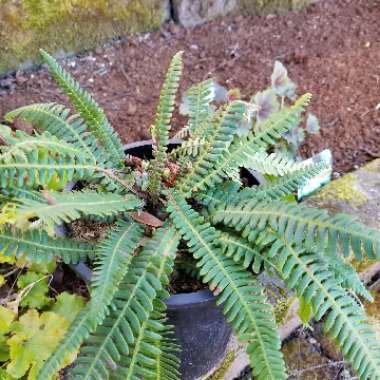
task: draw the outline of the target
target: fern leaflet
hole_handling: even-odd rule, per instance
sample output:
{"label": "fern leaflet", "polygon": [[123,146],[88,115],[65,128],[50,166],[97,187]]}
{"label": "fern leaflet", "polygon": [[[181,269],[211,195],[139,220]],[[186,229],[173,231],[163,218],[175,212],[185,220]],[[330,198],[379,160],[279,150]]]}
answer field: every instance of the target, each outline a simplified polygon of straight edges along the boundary
{"label": "fern leaflet", "polygon": [[364,251],[369,259],[380,258],[380,233],[363,225],[352,216],[341,214],[330,216],[326,210],[315,209],[292,203],[286,203],[278,201],[273,202],[252,200],[253,201],[239,203],[216,210],[213,215],[214,222],[221,222],[238,230],[244,230],[247,234],[251,231],[257,229],[262,230],[268,225],[285,236],[290,241],[294,241],[299,245],[304,242],[306,248],[313,248],[316,244],[322,249],[335,254],[339,244],[344,256],[348,256],[351,248],[359,261]]}
{"label": "fern leaflet", "polygon": [[174,265],[174,258],[179,240],[174,228],[164,227],[157,230],[152,238],[147,243],[144,248],[133,260],[126,276],[121,283],[118,291],[112,301],[112,306],[109,314],[102,325],[85,341],[78,358],[78,364],[73,371],[73,378],[84,380],[104,380],[110,363],[113,368],[123,367],[128,361],[132,346],[141,332],[143,323],[149,320],[153,309],[153,302],[163,289],[163,284],[167,285],[169,281],[168,277]]}
{"label": "fern leaflet", "polygon": [[50,191],[49,193],[45,192],[45,202],[42,202],[24,198],[21,205],[16,208],[16,223],[25,224],[29,219],[37,218],[48,227],[60,224],[64,222],[67,223],[85,216],[113,216],[125,211],[135,209],[142,206],[142,201],[135,196],[130,194],[124,196],[111,193],[101,193],[91,190],[82,190],[84,191],[66,192],[60,192]]}
{"label": "fern leaflet", "polygon": [[262,265],[265,260],[265,256],[251,243],[237,235],[230,232],[228,233],[220,233],[220,242],[223,252],[227,257],[231,257],[236,262],[240,263],[245,268],[251,268],[255,274],[260,272]]}
{"label": "fern leaflet", "polygon": [[198,264],[203,281],[209,283],[210,289],[219,293],[217,302],[224,305],[223,311],[236,332],[239,339],[248,343],[247,351],[250,358],[252,370],[258,380],[279,379],[286,379],[285,367],[280,349],[281,346],[274,319],[272,308],[266,299],[260,286],[250,274],[232,260],[224,256],[217,245],[220,238],[216,230],[204,221],[203,217],[192,209],[179,194],[174,193],[169,196],[168,211],[173,222],[187,242],[190,250],[198,261]]}
{"label": "fern leaflet", "polygon": [[303,297],[308,304],[312,305],[315,318],[319,320],[325,315],[324,324],[325,328],[337,341],[342,350],[344,356],[353,366],[361,379],[380,379],[380,343],[376,337],[376,331],[368,322],[363,310],[336,282],[326,265],[319,261],[318,255],[295,247],[280,235],[276,235],[280,243],[272,252],[275,256],[277,269],[285,280],[288,287],[296,291],[299,297]]}
{"label": "fern leaflet", "polygon": [[30,123],[39,130],[47,131],[58,138],[76,147],[81,149],[88,158],[92,164],[104,164],[108,167],[116,166],[112,159],[97,142],[95,137],[87,131],[87,127],[83,120],[78,115],[70,116],[70,110],[61,105],[53,103],[35,104],[22,107],[8,113],[4,118],[11,123],[17,117]]}
{"label": "fern leaflet", "polygon": [[277,178],[270,182],[257,186],[251,188],[247,187],[243,189],[239,192],[239,200],[263,199],[267,198],[268,199],[277,200],[293,193],[308,180],[318,175],[325,169],[325,165],[323,163],[300,168],[280,178]]}
{"label": "fern leaflet", "polygon": [[213,100],[215,96],[214,82],[212,79],[208,79],[193,86],[188,90],[187,94],[187,98],[189,110],[189,131],[191,136],[199,136],[202,132],[202,128],[205,122],[207,122],[212,112],[210,105]]}
{"label": "fern leaflet", "polygon": [[222,117],[218,121],[212,135],[208,137],[208,143],[194,161],[190,170],[177,180],[176,189],[186,194],[196,186],[197,189],[204,189],[199,184],[203,177],[215,168],[219,167],[219,159],[226,152],[232,141],[236,130],[245,117],[246,111],[246,104],[241,101],[235,101],[228,105],[228,106]]}
{"label": "fern leaflet", "polygon": [[57,83],[69,98],[81,116],[86,122],[89,129],[98,140],[105,150],[108,151],[110,157],[116,157],[117,161],[122,162],[124,158],[124,153],[121,141],[110,124],[104,112],[95,101],[88,92],[84,91],[79,85],[57,62],[54,58],[41,49],[41,55],[44,61],[47,65],[50,72]]}
{"label": "fern leaflet", "polygon": [[153,141],[153,159],[150,163],[150,177],[148,191],[154,196],[160,188],[160,180],[167,158],[167,148],[169,140],[170,123],[175,102],[176,93],[177,91],[182,70],[182,56],[183,52],[178,52],[173,58],[170,64],[161,92],[158,106],[156,114],[156,118],[151,132]]}
{"label": "fern leaflet", "polygon": [[97,326],[104,320],[108,307],[112,300],[113,295],[117,291],[119,283],[127,271],[130,262],[134,252],[142,238],[142,229],[138,224],[134,223],[120,222],[116,230],[111,232],[107,238],[100,243],[97,248],[97,255],[98,259],[92,282],[93,288],[91,301],[87,304],[86,308],[79,313],[70,327],[63,340],[53,354],[44,364],[38,375],[37,380],[44,380],[51,377],[61,366],[66,355],[76,350],[89,335],[96,330]]}
{"label": "fern leaflet", "polygon": [[66,238],[60,239],[50,237],[46,232],[37,230],[31,230],[25,232],[6,227],[1,229],[0,234],[0,250],[4,256],[14,256],[17,258],[23,258],[35,263],[44,263],[49,262],[55,257],[61,257],[65,263],[76,263],[84,260],[88,257],[94,257],[94,248],[92,245],[72,240]]}
{"label": "fern leaflet", "polygon": [[[113,297],[118,288],[119,284],[128,271],[134,253],[141,243],[143,238],[143,230],[142,226],[134,222],[129,222],[120,220],[115,228],[109,234],[106,239],[102,240],[96,247],[96,254],[97,260],[92,279],[92,305],[96,310],[100,310],[99,305],[103,305],[103,312],[106,312],[106,307],[110,304]],[[105,318],[99,314],[99,321]]]}

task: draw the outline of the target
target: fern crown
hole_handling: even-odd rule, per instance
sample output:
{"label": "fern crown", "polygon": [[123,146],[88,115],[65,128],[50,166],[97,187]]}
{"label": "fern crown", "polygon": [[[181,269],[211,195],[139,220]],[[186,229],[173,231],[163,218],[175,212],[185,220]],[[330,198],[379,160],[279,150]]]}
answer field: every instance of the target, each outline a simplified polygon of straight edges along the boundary
{"label": "fern crown", "polygon": [[[182,53],[177,53],[172,60],[162,88],[152,129],[153,158],[149,161],[125,155],[120,138],[95,100],[46,52],[41,53],[53,78],[72,103],[73,110],[55,103],[27,105],[8,113],[4,118],[9,125],[0,127],[3,144],[0,148],[1,223],[0,245],[4,255],[22,257],[32,262],[47,262],[57,256],[66,264],[87,260],[92,266],[91,299],[71,325],[66,335],[39,371],[37,380],[48,380],[64,365],[67,355],[79,350],[76,362],[69,371],[69,379],[179,379],[178,343],[173,339],[172,328],[167,325],[165,299],[169,296],[167,288],[181,245],[196,262],[193,270],[211,290],[239,340],[245,343],[254,376],[259,380],[280,380],[287,378],[274,312],[256,275],[266,270],[282,279],[312,310],[315,320],[321,320],[361,379],[380,379],[380,343],[362,308],[351,294],[372,298],[345,257],[353,252],[357,259],[380,259],[380,233],[365,226],[352,217],[307,207],[292,200],[298,188],[325,169],[323,164],[305,166],[279,149],[287,135],[302,125],[311,96],[307,94],[290,99],[270,88],[247,101],[228,94],[225,103],[215,103],[215,82],[210,79],[194,85],[186,93],[186,113],[189,121],[176,135],[183,143],[171,150],[170,143],[171,125],[182,68]],[[108,221],[110,228],[105,238],[90,244],[71,237],[57,237],[56,228],[63,223],[70,223],[79,219]],[[245,187],[240,168],[255,169],[268,179],[265,184]],[[30,136],[9,127],[15,119],[21,119],[33,125],[35,132]],[[73,182],[81,183],[82,188],[68,191],[67,185]]]}

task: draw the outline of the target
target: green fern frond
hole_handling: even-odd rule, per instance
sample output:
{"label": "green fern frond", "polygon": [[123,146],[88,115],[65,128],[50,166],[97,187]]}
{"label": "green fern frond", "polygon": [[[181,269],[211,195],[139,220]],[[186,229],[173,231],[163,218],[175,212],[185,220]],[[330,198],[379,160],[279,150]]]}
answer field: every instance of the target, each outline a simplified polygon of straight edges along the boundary
{"label": "green fern frond", "polygon": [[174,228],[164,227],[157,230],[139,254],[134,257],[127,274],[121,283],[118,291],[112,301],[112,306],[109,314],[102,325],[85,341],[78,358],[78,363],[73,370],[73,378],[84,380],[104,380],[110,366],[114,370],[120,366],[124,366],[136,338],[141,332],[143,323],[149,320],[150,314],[153,310],[153,302],[157,296],[169,282],[168,276],[173,269],[175,253],[179,242],[179,237]]}
{"label": "green fern frond", "polygon": [[131,346],[130,354],[123,361],[122,366],[115,363],[115,369],[112,375],[112,380],[139,380],[142,378],[155,378],[154,365],[155,367],[156,357],[160,356],[161,352],[157,347],[155,343],[161,339],[160,331],[163,328],[155,321],[148,319],[142,323],[134,342]]}
{"label": "green fern frond", "polygon": [[211,171],[216,170],[219,166],[219,159],[228,149],[234,137],[236,130],[244,119],[247,111],[246,103],[241,101],[235,101],[230,103],[220,119],[218,123],[216,123],[213,135],[208,137],[208,143],[196,158],[192,164],[190,170],[177,180],[176,185],[177,190],[185,194],[189,193],[195,186],[198,190],[202,190],[205,186],[199,186],[201,179],[208,175]]}
{"label": "green fern frond", "polygon": [[24,199],[28,199],[33,200],[37,202],[43,202],[46,200],[45,199],[42,192],[23,188],[15,187],[11,187],[4,189],[0,189],[1,194],[6,197],[13,202],[20,204],[22,203]]}
{"label": "green fern frond", "polygon": [[[213,186],[217,183],[221,182],[227,177],[235,173],[239,167],[249,167],[260,166],[264,169],[269,168],[265,164],[268,154],[264,152],[268,145],[273,144],[286,132],[293,127],[295,118],[297,120],[309,102],[311,97],[309,94],[305,94],[297,100],[292,107],[286,108],[270,117],[262,123],[260,131],[258,132],[251,131],[246,137],[235,139],[227,151],[226,149],[213,166],[207,165],[197,172],[197,168],[193,169],[186,175],[185,180],[180,181],[177,185],[177,189],[184,194],[188,193],[195,190],[199,191]],[[282,169],[278,174],[283,174],[285,168],[297,169],[297,164],[286,163],[285,157]],[[279,161],[279,156],[272,156],[273,164]],[[271,170],[275,170],[275,166],[271,164]]]}
{"label": "green fern frond", "polygon": [[303,244],[307,248],[312,248],[317,245],[321,249],[335,254],[340,246],[344,256],[348,256],[351,248],[358,260],[362,259],[363,252],[371,259],[380,258],[380,233],[376,230],[363,225],[352,216],[341,214],[330,216],[326,210],[315,209],[292,203],[286,203],[278,201],[273,202],[252,200],[241,204],[228,205],[224,208],[216,210],[212,216],[215,223],[221,222],[240,231],[244,230],[247,234],[253,230],[262,230],[268,225],[291,241],[299,245]]}
{"label": "green fern frond", "polygon": [[97,144],[96,138],[92,134],[87,132],[87,127],[83,120],[77,115],[70,115],[70,111],[65,106],[53,103],[42,104],[34,104],[22,107],[12,111],[6,114],[5,118],[8,122],[12,122],[17,118],[21,119],[30,123],[38,130],[46,131],[55,136],[61,141],[65,141],[70,144],[82,150],[84,155],[86,155],[92,164],[98,164],[112,167],[117,165],[101,146]]}
{"label": "green fern frond", "polygon": [[[270,145],[274,145],[282,136],[282,135],[290,130],[298,123],[300,115],[302,114],[309,103],[311,99],[311,94],[307,93],[298,98],[291,107],[285,107],[280,111],[268,117],[264,122],[260,123],[260,129],[254,130],[246,137],[251,148],[255,150],[266,149]],[[241,141],[244,146],[245,144],[244,140],[240,139],[235,142]],[[238,148],[238,143],[235,148]]]}
{"label": "green fern frond", "polygon": [[60,257],[66,263],[76,263],[84,260],[88,257],[94,257],[94,248],[92,245],[64,238],[59,239],[50,237],[46,232],[37,230],[32,230],[24,232],[19,230],[15,230],[11,228],[2,228],[0,232],[0,251],[5,256],[13,256],[17,258],[24,258],[34,263],[44,263],[49,262],[55,257]]}
{"label": "green fern frond", "polygon": [[173,137],[173,139],[184,139],[188,138],[190,134],[190,130],[189,125],[186,125],[180,129]]}
{"label": "green fern frond", "polygon": [[322,256],[321,254],[321,260],[325,262],[338,284],[343,288],[349,290],[371,302],[373,302],[373,298],[370,292],[366,288],[359,276],[352,265],[348,262],[338,255],[332,255]]}
{"label": "green fern frond", "polygon": [[[67,142],[78,149],[86,156],[89,164],[101,167],[111,171],[119,165],[118,158],[114,159],[97,141],[93,134],[88,132],[87,127],[83,120],[77,115],[70,116],[70,110],[63,106],[52,103],[46,104],[35,104],[17,109],[7,114],[6,119],[11,122],[16,118],[20,118],[33,124],[37,129],[46,131],[55,136],[58,140]],[[125,186],[121,186],[115,179],[109,176],[105,176],[104,173],[94,173],[91,179],[92,182],[97,182],[104,186],[108,191],[120,193],[125,193]],[[133,181],[125,180],[125,182],[131,182],[130,187],[132,187]]]}
{"label": "green fern frond", "polygon": [[324,163],[320,164],[312,165],[298,169],[272,181],[261,185],[255,186],[251,188],[247,187],[239,192],[239,200],[264,199],[268,199],[277,200],[294,193],[300,187],[310,179],[320,174],[326,167]]}
{"label": "green fern frond", "polygon": [[104,112],[95,101],[88,92],[84,91],[79,85],[57,62],[54,58],[44,51],[40,50],[42,58],[47,65],[52,76],[60,87],[69,98],[82,118],[85,120],[88,128],[98,140],[100,144],[107,151],[111,157],[116,157],[118,162],[123,162],[124,154],[122,143],[120,139],[110,124]]}
{"label": "green fern frond", "polygon": [[190,87],[186,94],[186,98],[188,102],[189,114],[189,131],[191,136],[199,136],[202,132],[202,128],[209,118],[212,112],[212,110],[210,106],[215,97],[214,80],[212,79],[208,79],[204,81]]}
{"label": "green fern frond", "polygon": [[101,305],[103,311],[98,313],[100,321],[104,319],[104,314],[114,295],[121,281],[129,270],[129,266],[136,250],[142,243],[144,232],[142,226],[134,222],[124,221],[120,220],[115,228],[112,229],[106,238],[99,243],[96,248],[96,255],[97,259],[92,279],[92,288],[91,292],[93,308],[99,311]]}
{"label": "green fern frond", "polygon": [[[259,152],[249,156],[246,162],[242,166],[246,168],[256,170],[262,174],[266,174],[276,176],[283,176],[296,170],[300,167],[300,163],[296,162],[292,159],[287,158],[279,154],[275,153],[268,154],[265,152]],[[230,170],[226,170],[227,173]]]}
{"label": "green fern frond", "polygon": [[103,322],[109,306],[121,280],[127,271],[134,252],[140,243],[143,235],[142,227],[133,222],[120,222],[115,230],[111,231],[106,239],[100,242],[96,249],[98,259],[92,280],[92,298],[83,311],[76,317],[65,336],[56,350],[53,354],[44,364],[38,375],[37,380],[44,380],[51,377],[62,365],[66,355],[77,350],[82,343],[90,334],[94,332],[99,324]]}
{"label": "green fern frond", "polygon": [[280,349],[281,345],[277,331],[272,308],[263,294],[263,290],[250,274],[232,260],[223,255],[218,245],[220,237],[215,229],[205,222],[201,215],[194,211],[179,194],[169,193],[168,211],[173,222],[188,244],[190,250],[198,261],[198,264],[203,281],[208,283],[211,289],[219,293],[217,300],[217,304],[223,304],[223,311],[234,329],[239,339],[248,343],[247,352],[249,356],[253,373],[258,380],[281,379],[286,379],[285,367]]}
{"label": "green fern frond", "polygon": [[194,194],[194,198],[203,205],[207,207],[210,213],[220,206],[224,204],[231,204],[231,202],[235,202],[238,193],[241,188],[241,183],[234,181],[225,181],[219,185],[209,189],[204,192],[199,192]]}
{"label": "green fern frond", "polygon": [[175,100],[183,65],[182,60],[183,51],[179,51],[172,59],[161,91],[159,102],[156,113],[156,117],[151,131],[153,142],[153,159],[150,163],[150,177],[148,191],[153,195],[157,195],[157,193],[160,188],[160,179],[167,160],[167,148],[169,140],[170,123],[175,104]]}
{"label": "green fern frond", "polygon": [[142,201],[131,193],[124,196],[111,193],[102,193],[92,190],[82,190],[84,191],[64,192],[59,192],[51,191],[45,194],[45,200],[42,202],[24,198],[21,205],[16,208],[16,223],[23,225],[31,219],[38,218],[45,226],[53,226],[63,223],[67,223],[85,216],[113,216],[125,211],[136,209],[142,206]]}
{"label": "green fern frond", "polygon": [[231,257],[236,263],[240,263],[244,268],[251,268],[254,273],[260,273],[263,263],[265,260],[265,255],[260,252],[258,248],[253,246],[253,244],[244,239],[237,235],[230,232],[228,233],[220,233],[220,244],[223,252],[227,257]]}
{"label": "green fern frond", "polygon": [[[122,366],[118,366],[116,370],[112,375],[112,380],[138,380],[142,378],[153,380],[180,380],[179,367],[179,360],[175,353],[178,349],[177,345],[168,336],[168,329],[164,324],[163,313],[156,310],[157,307],[155,302],[154,308],[151,314],[152,318],[147,320],[142,323],[140,331],[133,344],[129,355],[126,359]],[[160,309],[166,309],[166,305],[160,301]]]}
{"label": "green fern frond", "polygon": [[178,157],[182,157],[186,156],[188,160],[192,157],[195,157],[200,154],[201,150],[205,146],[206,142],[207,141],[203,138],[197,138],[193,139],[190,139],[186,141],[185,141],[178,147],[169,153],[169,157],[172,161],[173,160],[177,159]]}
{"label": "green fern frond", "polygon": [[208,208],[209,212],[213,212],[219,206],[226,204],[236,203],[237,199],[240,202],[253,200],[268,199],[277,200],[293,193],[308,180],[317,175],[326,168],[324,164],[316,164],[307,166],[289,173],[270,182],[259,185],[241,189],[241,183],[234,181],[225,181],[218,186],[208,189],[207,192],[199,192],[194,195],[196,199]]}
{"label": "green fern frond", "polygon": [[88,303],[77,315],[67,331],[63,340],[59,344],[53,355],[46,360],[37,375],[36,380],[42,380],[51,379],[62,366],[66,356],[70,353],[76,352],[84,340],[89,336],[91,332],[95,330],[97,326],[97,320],[91,312],[91,303]]}
{"label": "green fern frond", "polygon": [[82,151],[74,146],[65,142],[59,140],[59,139],[47,132],[40,135],[31,136],[18,129],[15,133],[8,127],[0,125],[0,137],[7,145],[0,146],[1,153],[0,154],[0,162],[11,162],[15,160],[26,161],[29,153],[36,151],[44,152],[46,154],[55,154],[75,158],[77,157],[84,161],[84,156]]}
{"label": "green fern frond", "polygon": [[[167,326],[163,325],[164,330],[160,332],[162,339],[154,341],[159,351],[155,359],[154,372],[154,376],[149,379],[152,380],[179,380],[181,376],[179,368],[180,368],[180,361],[176,353],[176,352],[180,351],[180,347],[174,338],[174,332],[171,326]],[[164,323],[163,317],[161,316],[162,323]]]}
{"label": "green fern frond", "polygon": [[91,176],[98,168],[88,163],[88,158],[83,154],[82,150],[55,137],[46,132],[42,135],[38,135],[32,137],[20,131],[14,133],[7,127],[0,127],[0,133],[2,138],[8,145],[0,147],[0,185],[2,188],[17,187],[37,187],[43,185],[47,185],[52,179],[62,186],[72,179],[79,179]]}
{"label": "green fern frond", "polygon": [[21,162],[17,161],[4,163],[0,161],[0,186],[3,188],[9,188],[25,186],[29,188],[37,188],[40,186],[48,185],[53,178],[60,186],[65,186],[68,182],[73,181],[90,178],[97,168],[77,160],[65,157],[50,157],[37,152],[28,154],[27,162]]}
{"label": "green fern frond", "polygon": [[327,266],[320,261],[318,255],[295,247],[280,235],[276,235],[280,242],[272,252],[275,256],[277,269],[290,289],[295,290],[299,297],[303,297],[308,304],[312,305],[314,315],[317,321],[324,317],[324,327],[333,337],[341,348],[345,359],[352,364],[361,379],[380,379],[380,342],[377,338],[376,330],[368,322],[363,309],[339,286]]}

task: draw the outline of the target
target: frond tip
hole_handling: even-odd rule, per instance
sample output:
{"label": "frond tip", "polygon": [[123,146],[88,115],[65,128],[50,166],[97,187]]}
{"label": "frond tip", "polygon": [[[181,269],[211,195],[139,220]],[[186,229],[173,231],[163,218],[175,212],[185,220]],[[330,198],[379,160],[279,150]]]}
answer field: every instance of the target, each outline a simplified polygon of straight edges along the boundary
{"label": "frond tip", "polygon": [[94,246],[89,244],[75,241],[67,238],[57,239],[51,237],[44,231],[33,230],[24,232],[20,230],[14,230],[10,228],[3,228],[0,232],[0,250],[4,256],[14,256],[17,258],[25,258],[30,261],[36,263],[46,263],[51,261],[53,257],[61,257],[65,263],[76,263],[87,258],[94,256]]}
{"label": "frond tip", "polygon": [[41,48],[40,53],[50,72],[57,83],[69,98],[82,118],[85,120],[89,129],[98,140],[105,150],[107,150],[111,157],[114,156],[121,162],[123,161],[124,157],[123,147],[120,139],[110,124],[104,112],[99,106],[88,92],[84,91],[74,79],[60,66],[56,60]]}
{"label": "frond tip", "polygon": [[45,202],[37,201],[29,199],[23,199],[21,204],[16,209],[16,223],[24,224],[29,220],[33,218],[38,218],[41,222],[47,226],[53,226],[62,223],[67,223],[85,216],[113,216],[125,211],[135,209],[142,206],[142,202],[136,196],[129,194],[125,196],[109,193],[101,193],[91,190],[82,190],[84,191],[66,192],[45,191]]}
{"label": "frond tip", "polygon": [[153,142],[153,159],[150,164],[150,179],[148,189],[149,193],[156,196],[156,194],[160,187],[160,180],[167,158],[167,148],[169,140],[170,123],[174,108],[176,95],[182,70],[182,58],[183,52],[179,51],[172,59],[161,91],[159,102],[156,113],[156,117],[151,131]]}

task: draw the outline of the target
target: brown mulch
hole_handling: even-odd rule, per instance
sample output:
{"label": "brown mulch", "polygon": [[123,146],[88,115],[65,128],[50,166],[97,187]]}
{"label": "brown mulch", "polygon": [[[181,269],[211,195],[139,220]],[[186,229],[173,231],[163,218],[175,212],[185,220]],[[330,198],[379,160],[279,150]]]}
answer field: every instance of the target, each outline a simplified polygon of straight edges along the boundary
{"label": "brown mulch", "polygon": [[[293,12],[284,16],[252,17],[234,17],[216,20],[191,30],[186,30],[174,24],[167,25],[160,31],[119,41],[86,55],[65,59],[65,65],[83,85],[93,93],[98,101],[105,109],[113,124],[126,142],[147,138],[164,74],[171,56],[178,50],[184,50],[186,66],[181,90],[186,89],[190,84],[210,76],[215,77],[220,83],[229,87],[240,87],[244,96],[252,94],[268,85],[274,60],[281,60],[288,68],[291,78],[299,84],[299,92],[309,91],[315,95],[310,109],[321,119],[321,134],[308,139],[303,148],[303,153],[308,156],[327,147],[333,150],[336,172],[346,172],[380,155],[380,109],[375,109],[380,100],[380,0],[323,0],[302,12]],[[0,115],[16,107],[34,102],[64,100],[44,70],[33,72],[19,72],[15,75],[0,78]],[[176,131],[180,126],[179,118],[175,118],[173,127]]]}

